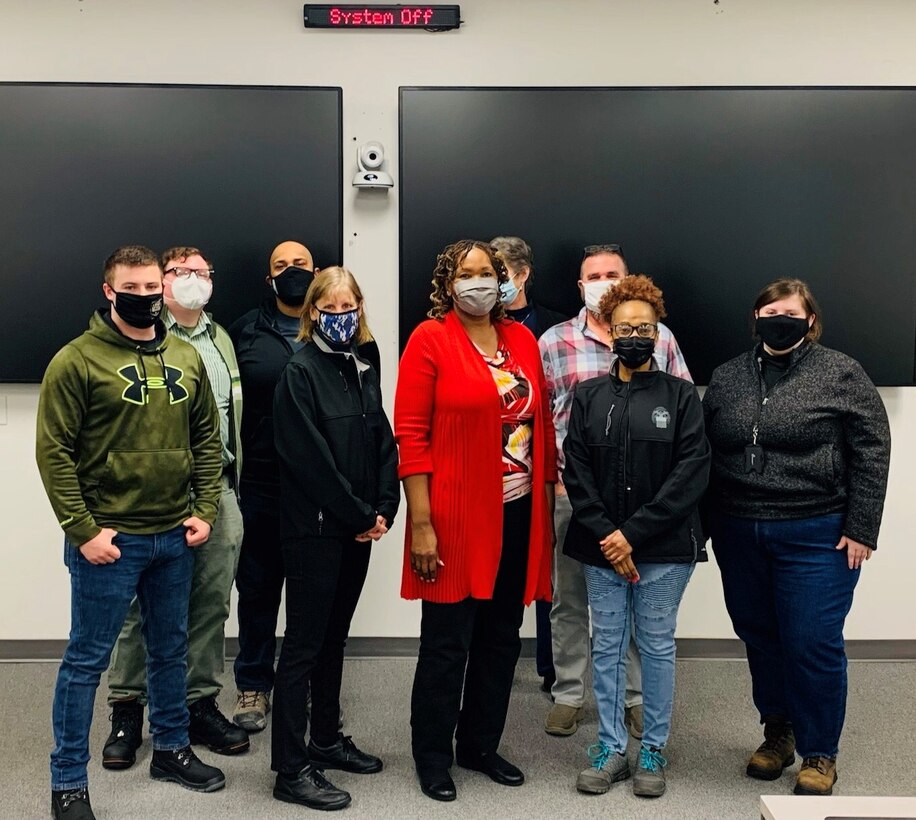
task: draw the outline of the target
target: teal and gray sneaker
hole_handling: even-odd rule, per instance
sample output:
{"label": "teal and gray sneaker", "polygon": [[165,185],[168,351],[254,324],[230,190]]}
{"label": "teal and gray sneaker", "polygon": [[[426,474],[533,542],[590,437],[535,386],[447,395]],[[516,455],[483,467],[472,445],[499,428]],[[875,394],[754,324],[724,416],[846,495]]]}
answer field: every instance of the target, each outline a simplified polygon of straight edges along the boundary
{"label": "teal and gray sneaker", "polygon": [[633,781],[633,794],[645,797],[658,797],[664,794],[666,787],[665,768],[669,764],[659,749],[641,746],[637,767]]}
{"label": "teal and gray sneaker", "polygon": [[580,773],[577,779],[576,787],[579,792],[590,794],[603,794],[607,792],[612,784],[629,778],[631,774],[628,760],[625,753],[615,753],[603,741],[589,747],[588,752],[592,765]]}

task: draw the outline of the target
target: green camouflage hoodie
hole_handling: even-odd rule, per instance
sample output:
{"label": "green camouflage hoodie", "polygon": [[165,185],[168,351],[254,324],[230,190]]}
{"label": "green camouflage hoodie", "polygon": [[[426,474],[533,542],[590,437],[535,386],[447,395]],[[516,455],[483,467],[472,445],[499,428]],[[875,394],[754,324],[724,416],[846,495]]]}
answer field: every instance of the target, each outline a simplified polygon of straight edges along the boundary
{"label": "green camouflage hoodie", "polygon": [[153,534],[176,527],[192,514],[212,524],[217,514],[221,488],[221,449],[218,413],[202,362],[192,346],[161,331],[158,345],[149,350],[115,331],[97,311],[87,331],[57,352],[44,374],[38,407],[36,457],[43,483],[61,527],[71,542],[81,546],[106,526],[130,534]]}

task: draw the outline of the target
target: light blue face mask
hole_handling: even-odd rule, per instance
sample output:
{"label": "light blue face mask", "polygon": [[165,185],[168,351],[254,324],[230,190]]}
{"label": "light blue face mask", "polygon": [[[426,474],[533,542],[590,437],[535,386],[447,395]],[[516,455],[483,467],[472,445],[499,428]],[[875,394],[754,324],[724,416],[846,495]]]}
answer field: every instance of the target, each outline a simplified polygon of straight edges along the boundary
{"label": "light blue face mask", "polygon": [[341,313],[331,313],[319,310],[317,330],[326,340],[334,344],[348,344],[356,335],[359,325],[359,308]]}
{"label": "light blue face mask", "polygon": [[520,291],[518,287],[515,283],[515,278],[510,276],[508,280],[500,285],[500,300],[504,306],[510,305],[515,301],[518,296]]}

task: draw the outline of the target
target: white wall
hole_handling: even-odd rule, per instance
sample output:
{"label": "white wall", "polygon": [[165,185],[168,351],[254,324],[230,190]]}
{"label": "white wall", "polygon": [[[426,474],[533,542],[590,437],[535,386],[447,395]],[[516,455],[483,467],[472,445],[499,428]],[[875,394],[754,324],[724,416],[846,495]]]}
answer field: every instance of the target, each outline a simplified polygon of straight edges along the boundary
{"label": "white wall", "polygon": [[[372,138],[385,143],[397,181],[397,94],[401,85],[916,85],[916,4],[908,0],[623,0],[466,0],[460,5],[466,23],[457,33],[305,31],[299,0],[0,0],[0,81],[46,81],[311,85],[342,86],[344,106],[345,178],[352,170],[353,146]],[[69,586],[62,559],[62,539],[43,493],[34,464],[33,449],[37,387],[0,385],[0,554],[0,639],[64,639],[69,625]],[[911,583],[916,575],[916,429],[916,388],[883,389],[894,438],[891,483],[879,552],[864,572],[846,634],[850,638],[915,639],[916,611]],[[387,198],[359,196],[345,187],[345,262],[359,276],[382,352],[385,395],[392,399],[397,360],[398,185]],[[418,634],[418,605],[398,599],[403,520],[378,546],[352,632],[356,635],[401,636]],[[732,637],[714,564],[696,572],[682,609],[680,635],[687,637]],[[40,295],[36,294],[35,328],[41,333]],[[29,271],[16,271],[15,279],[27,287]],[[849,249],[852,265],[868,264]],[[54,242],[54,226],[48,226],[48,241]],[[237,634],[233,615],[228,634]],[[308,225],[300,237],[308,243]]]}

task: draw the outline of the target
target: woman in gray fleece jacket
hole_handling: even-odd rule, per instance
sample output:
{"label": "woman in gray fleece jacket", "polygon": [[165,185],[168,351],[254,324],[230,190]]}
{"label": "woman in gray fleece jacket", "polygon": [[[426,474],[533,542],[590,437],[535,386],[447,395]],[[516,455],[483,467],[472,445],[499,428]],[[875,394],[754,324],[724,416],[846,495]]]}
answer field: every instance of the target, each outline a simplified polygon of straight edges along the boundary
{"label": "woman in gray fleece jacket", "polygon": [[886,490],[891,432],[879,393],[856,360],[817,343],[821,333],[820,310],[807,284],[797,279],[780,279],[764,287],[754,304],[755,330],[760,343],[753,349],[715,369],[703,401],[707,432],[713,451],[712,473],[706,507],[713,550],[721,571],[727,608],[736,632],[746,645],[756,705],[766,738],[748,761],[748,776],[774,781],[794,762],[796,747],[803,760],[794,793],[829,795],[836,780],[836,757],[845,715],[847,680],[843,628],[863,562],[876,549]]}

